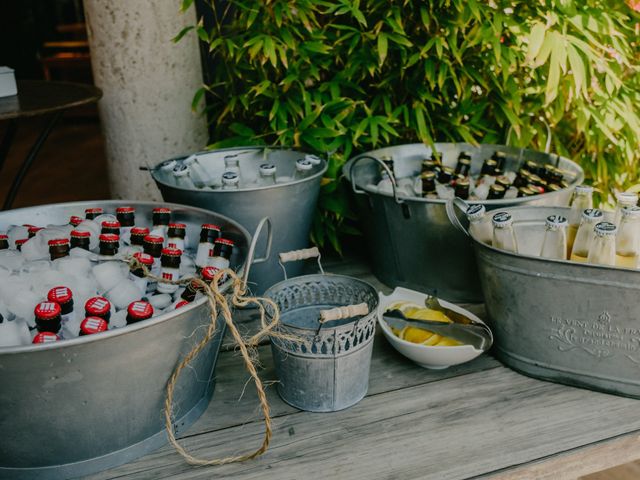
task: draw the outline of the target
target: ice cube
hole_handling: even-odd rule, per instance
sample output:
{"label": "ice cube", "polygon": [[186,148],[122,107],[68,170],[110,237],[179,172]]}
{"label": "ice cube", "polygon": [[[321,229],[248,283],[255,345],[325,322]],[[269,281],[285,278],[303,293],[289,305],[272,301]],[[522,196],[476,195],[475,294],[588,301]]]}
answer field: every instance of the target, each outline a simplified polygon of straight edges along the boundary
{"label": "ice cube", "polygon": [[126,318],[128,313],[126,309],[118,311],[111,315],[109,323],[109,329],[120,328],[125,327],[127,324]]}
{"label": "ice cube", "polygon": [[16,240],[28,238],[28,228],[24,226],[11,226],[7,232],[9,244],[11,248],[16,248],[15,242]]}
{"label": "ice cube", "polygon": [[134,282],[128,279],[124,279],[106,293],[106,297],[117,310],[127,309],[128,305],[136,300],[140,300],[143,294]]}
{"label": "ice cube", "polygon": [[102,226],[102,222],[112,222],[117,221],[117,217],[111,214],[101,214],[94,218],[93,221],[99,226],[101,231]]}
{"label": "ice cube", "polygon": [[22,266],[24,262],[24,258],[19,251],[11,250],[0,250],[0,265],[8,270],[13,271],[18,271]]}
{"label": "ice cube", "polygon": [[186,255],[182,255],[180,265],[180,277],[189,276],[194,276],[196,272],[196,266],[194,262],[193,257]]}
{"label": "ice cube", "polygon": [[517,198],[518,193],[518,189],[514,187],[510,187],[506,192],[504,198],[507,199],[512,199]]}
{"label": "ice cube", "polygon": [[[74,338],[79,336],[80,325],[82,320],[84,319],[84,310],[81,315],[77,315],[73,318],[67,321],[62,328],[61,332],[62,338],[67,339]],[[74,308],[78,308],[75,304],[74,300]]]}
{"label": "ice cube", "polygon": [[28,261],[32,261],[45,259],[49,259],[50,257],[48,246],[44,239],[44,236],[36,235],[23,244],[21,251],[24,258]]}
{"label": "ice cube", "polygon": [[59,271],[64,274],[71,275],[82,278],[88,276],[92,266],[90,261],[86,258],[80,257],[64,257],[53,262],[53,266]]}
{"label": "ice cube", "polygon": [[0,323],[0,347],[23,345],[27,345],[31,343],[31,337],[27,323],[23,320],[16,319],[12,321],[5,320]]}
{"label": "ice cube", "polygon": [[154,313],[157,309],[160,310],[167,308],[172,302],[172,297],[168,294],[157,294],[149,297],[148,298],[149,303],[154,307]]}
{"label": "ice cube", "polygon": [[17,295],[9,301],[7,302],[7,306],[12,313],[16,316],[16,318],[25,320],[30,327],[35,327],[34,310],[38,303],[44,300],[44,297],[39,296],[28,290],[26,290]]}
{"label": "ice cube", "polygon": [[118,249],[118,256],[121,258],[126,259],[141,251],[139,247],[135,246],[125,246]]}
{"label": "ice cube", "polygon": [[110,290],[117,285],[117,284],[128,276],[128,268],[125,263],[118,261],[108,261],[93,267],[92,271],[98,284],[99,291],[104,292]]}
{"label": "ice cube", "polygon": [[93,262],[98,262],[98,255],[79,247],[74,248],[70,249],[69,256],[73,258],[85,258]]}
{"label": "ice cube", "polygon": [[27,273],[35,273],[47,271],[51,269],[51,262],[48,260],[38,260],[34,261],[25,263],[22,269],[22,272]]}
{"label": "ice cube", "polygon": [[453,199],[455,195],[455,192],[453,188],[448,185],[437,183],[436,186],[436,190],[439,199],[443,199],[447,200],[449,199]]}

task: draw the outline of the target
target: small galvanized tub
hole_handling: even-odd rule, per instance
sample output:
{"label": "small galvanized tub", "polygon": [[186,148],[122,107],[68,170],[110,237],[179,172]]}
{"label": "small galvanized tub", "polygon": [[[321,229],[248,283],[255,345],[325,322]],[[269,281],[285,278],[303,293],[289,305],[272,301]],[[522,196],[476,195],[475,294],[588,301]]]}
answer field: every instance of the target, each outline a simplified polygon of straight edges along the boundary
{"label": "small galvanized tub", "polygon": [[[303,179],[269,186],[250,186],[258,179],[260,163],[271,163],[277,166],[278,175],[293,178],[296,160],[305,157],[304,153],[284,148],[241,147],[198,152],[198,161],[205,164],[216,179],[224,173],[224,157],[237,156],[242,182],[246,185],[237,190],[183,188],[176,186],[172,176],[162,170],[162,166],[173,160],[183,160],[184,156],[161,162],[150,171],[160,190],[164,200],[211,210],[233,218],[250,231],[254,231],[262,217],[269,217],[273,224],[274,251],[279,252],[305,248],[309,245],[309,234],[319,193],[321,179],[327,168],[327,162],[323,159],[313,167],[310,175]],[[254,294],[260,294],[281,279],[277,258],[273,256],[263,263],[252,267],[249,278],[249,286]],[[300,275],[302,265],[291,267],[292,275]],[[264,239],[259,239],[258,251],[264,251],[266,244]]]}
{"label": "small galvanized tub", "polygon": [[[284,401],[299,409],[315,412],[330,412],[345,409],[360,401],[367,394],[369,373],[375,330],[378,295],[374,288],[367,283],[351,277],[321,273],[287,279],[271,287],[265,294],[276,303],[280,311],[282,324],[277,333],[291,336],[291,338],[271,337],[272,352],[279,382],[277,386],[279,394]],[[317,256],[319,261],[319,251],[315,248],[280,255],[282,263]]]}
{"label": "small galvanized tub", "polygon": [[[346,178],[351,182],[357,211],[369,250],[374,273],[382,282],[392,287],[401,286],[420,291],[431,292],[437,290],[438,296],[452,302],[482,302],[482,297],[473,252],[464,236],[449,224],[445,210],[445,200],[406,197],[395,191],[393,195],[370,188],[379,181],[380,157],[387,155],[393,158],[395,172],[399,179],[420,172],[421,161],[431,155],[431,148],[421,144],[410,144],[379,149],[353,158],[342,168]],[[481,201],[488,210],[526,204],[567,206],[574,187],[584,180],[583,170],[571,160],[552,154],[501,145],[484,144],[479,146],[462,143],[436,143],[436,150],[443,154],[443,165],[454,167],[460,152],[467,151],[472,154],[471,174],[475,175],[480,171],[483,161],[498,150],[507,154],[507,169],[513,169],[529,159],[540,165],[551,164],[567,172],[571,179],[569,187],[559,191],[526,198]]]}
{"label": "small galvanized tub", "polygon": [[[0,478],[23,479],[63,479],[85,475],[131,461],[167,443],[163,412],[167,380],[179,362],[202,338],[209,318],[205,297],[184,308],[124,328],[50,344],[0,348],[0,467]],[[175,430],[179,436],[207,409],[215,385],[214,370],[224,330],[222,321],[215,337],[182,374],[175,389]],[[97,201],[59,204],[18,209],[0,213],[0,230],[4,231],[9,225],[26,223],[41,225],[66,223],[71,215],[82,215],[86,207],[102,207],[110,213],[120,206],[130,205],[136,208],[136,225],[150,226],[151,212],[157,202]],[[187,235],[193,242],[197,241],[201,224],[214,222],[220,225],[227,236],[235,241],[236,248],[231,260],[232,267],[242,272],[255,244],[244,228],[228,218],[206,210],[166,203],[172,210],[172,220],[187,223]]]}
{"label": "small galvanized tub", "polygon": [[519,254],[501,251],[473,239],[489,322],[494,334],[494,350],[499,359],[511,368],[534,377],[611,393],[640,398],[640,271],[628,269],[544,259],[538,256],[544,234],[544,218],[554,214],[568,215],[569,208],[521,207],[504,209],[513,216]]}

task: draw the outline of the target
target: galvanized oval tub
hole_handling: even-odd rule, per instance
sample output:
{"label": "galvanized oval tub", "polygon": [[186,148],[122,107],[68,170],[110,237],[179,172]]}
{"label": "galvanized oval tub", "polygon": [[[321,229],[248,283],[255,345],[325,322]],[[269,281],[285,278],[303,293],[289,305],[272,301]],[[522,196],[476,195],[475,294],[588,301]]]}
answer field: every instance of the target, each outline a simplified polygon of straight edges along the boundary
{"label": "galvanized oval tub", "polygon": [[[16,479],[62,479],[84,475],[124,463],[166,444],[163,413],[166,382],[179,361],[202,339],[209,317],[205,297],[186,307],[124,328],[50,344],[0,348],[0,432],[0,477]],[[215,337],[182,374],[177,385],[174,401],[175,429],[179,435],[195,421],[207,407],[215,386],[214,369],[224,330],[222,321]],[[129,205],[136,208],[136,225],[150,226],[151,212],[158,203],[125,201],[97,201],[59,204],[18,209],[0,213],[0,232],[13,224],[66,224],[71,214],[83,216],[85,208],[97,206],[111,214],[119,206]],[[213,222],[221,226],[225,234],[235,241],[236,247],[231,260],[232,267],[243,271],[252,239],[243,227],[226,217],[209,211],[167,203],[172,210],[172,220],[187,223],[187,235],[192,243],[198,241],[200,224]]]}
{"label": "galvanized oval tub", "polygon": [[506,209],[513,217],[519,252],[515,254],[499,250],[473,239],[490,325],[494,333],[494,350],[499,359],[511,368],[531,376],[556,382],[640,398],[640,271],[636,270],[545,259],[538,257],[544,234],[544,218],[553,214],[569,215],[569,208],[519,207]]}
{"label": "galvanized oval tub", "polygon": [[[244,186],[238,190],[187,189],[176,186],[171,177],[161,170],[161,166],[172,160],[186,159],[186,155],[159,163],[151,170],[151,174],[166,201],[199,207],[219,212],[235,219],[250,231],[254,230],[262,218],[267,216],[272,220],[274,249],[278,252],[301,249],[309,246],[309,234],[319,193],[321,179],[327,168],[327,162],[322,159],[320,164],[314,166],[311,174],[304,179],[270,186]],[[305,156],[302,152],[283,148],[240,147],[198,152],[198,161],[204,162],[217,179],[224,173],[224,157],[236,154],[239,163],[240,175],[245,183],[249,184],[258,178],[259,165],[266,162],[275,164],[280,175],[293,178],[296,160]],[[253,293],[260,294],[281,279],[276,256],[263,263],[252,267],[249,278],[249,285]],[[291,273],[296,275],[301,273],[302,266],[292,266]],[[263,251],[266,245],[264,239],[259,239],[258,251]]]}
{"label": "galvanized oval tub", "polygon": [[[409,144],[375,150],[355,157],[342,168],[345,176],[351,183],[354,193],[356,209],[370,254],[374,273],[382,282],[392,287],[401,286],[420,291],[432,292],[437,290],[438,296],[453,302],[481,302],[483,299],[472,249],[465,237],[449,223],[445,210],[446,201],[381,193],[367,186],[379,180],[379,163],[372,159],[387,155],[393,157],[395,173],[399,179],[420,172],[421,161],[431,155],[431,148],[421,144]],[[574,187],[584,180],[583,170],[571,160],[552,154],[501,145],[484,144],[479,146],[463,143],[435,143],[436,151],[442,153],[444,165],[454,167],[460,152],[467,151],[472,153],[471,174],[478,174],[484,161],[496,151],[507,153],[507,169],[514,169],[529,159],[541,165],[552,164],[567,172],[571,179],[569,188],[528,198],[479,201],[489,209],[525,204],[567,206]]]}

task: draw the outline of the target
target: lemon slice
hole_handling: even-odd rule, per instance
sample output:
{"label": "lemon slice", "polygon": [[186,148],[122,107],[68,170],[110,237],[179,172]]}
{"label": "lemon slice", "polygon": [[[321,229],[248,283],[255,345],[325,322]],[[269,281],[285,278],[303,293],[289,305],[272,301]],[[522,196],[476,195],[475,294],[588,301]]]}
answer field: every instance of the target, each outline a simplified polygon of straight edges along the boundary
{"label": "lemon slice", "polygon": [[444,338],[440,335],[436,334],[434,334],[427,340],[421,343],[426,346],[434,346],[439,343],[442,338]]}
{"label": "lemon slice", "polygon": [[438,346],[460,346],[464,344],[462,343],[449,337],[443,337],[437,345]]}
{"label": "lemon slice", "polygon": [[436,321],[446,323],[453,323],[443,312],[423,307],[411,310],[403,311],[406,317],[416,320],[423,320]]}
{"label": "lemon slice", "polygon": [[413,327],[406,327],[403,330],[403,339],[410,342],[420,344],[425,342],[435,335],[428,331]]}

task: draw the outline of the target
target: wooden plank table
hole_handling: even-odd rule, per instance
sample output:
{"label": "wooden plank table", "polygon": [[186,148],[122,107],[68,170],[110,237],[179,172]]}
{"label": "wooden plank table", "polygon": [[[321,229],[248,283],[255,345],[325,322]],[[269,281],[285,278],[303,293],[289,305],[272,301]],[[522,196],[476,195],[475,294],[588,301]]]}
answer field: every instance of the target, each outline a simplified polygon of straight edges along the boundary
{"label": "wooden plank table", "polygon": [[[374,346],[368,395],[357,405],[340,412],[322,414],[302,412],[286,404],[278,397],[274,383],[276,379],[269,346],[260,346],[261,376],[266,383],[273,418],[274,434],[270,449],[260,458],[240,464],[200,468],[190,466],[169,446],[125,465],[91,476],[92,479],[207,479],[212,478],[265,479],[341,478],[366,480],[379,478],[470,479],[571,479],[640,458],[640,401],[536,380],[513,372],[487,354],[467,364],[440,371],[422,369],[397,353],[378,332]],[[253,451],[262,441],[263,429],[257,397],[238,353],[228,347],[221,353],[216,371],[217,385],[209,408],[182,438],[181,443],[196,457],[214,458]],[[324,264],[327,271],[355,276],[370,282],[381,290],[390,291],[375,279],[362,261],[352,259]],[[249,331],[255,328],[250,318],[243,326]],[[482,316],[483,306],[473,306],[472,310]]]}

